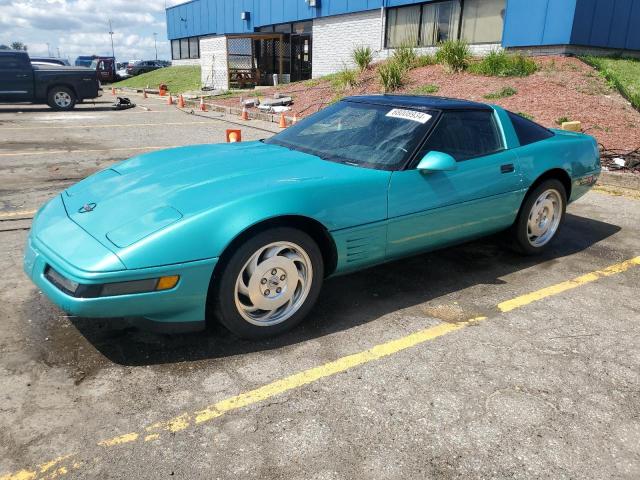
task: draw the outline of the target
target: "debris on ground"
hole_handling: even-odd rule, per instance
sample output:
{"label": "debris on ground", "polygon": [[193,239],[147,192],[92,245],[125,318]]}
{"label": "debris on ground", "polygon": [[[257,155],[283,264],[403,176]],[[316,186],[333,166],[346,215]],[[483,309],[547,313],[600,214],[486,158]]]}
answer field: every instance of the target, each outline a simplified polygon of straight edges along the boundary
{"label": "debris on ground", "polygon": [[136,106],[136,104],[131,102],[130,98],[124,97],[117,97],[117,101],[113,105],[114,110],[123,110],[133,108],[137,107]]}

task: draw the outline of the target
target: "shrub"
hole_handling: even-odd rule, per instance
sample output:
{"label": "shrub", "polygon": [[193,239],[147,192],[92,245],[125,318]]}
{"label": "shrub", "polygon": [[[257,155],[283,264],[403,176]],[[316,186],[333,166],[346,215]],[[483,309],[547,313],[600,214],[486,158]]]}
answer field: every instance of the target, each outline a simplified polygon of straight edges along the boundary
{"label": "shrub", "polygon": [[556,124],[561,125],[566,122],[568,122],[570,121],[569,117],[565,116],[562,116],[555,120]]}
{"label": "shrub", "polygon": [[415,67],[423,67],[431,65],[435,65],[436,61],[435,57],[432,55],[421,55],[417,56],[414,62]]}
{"label": "shrub", "polygon": [[414,94],[421,95],[437,93],[439,90],[439,86],[434,84],[427,84],[416,88],[413,91]]}
{"label": "shrub", "polygon": [[416,66],[417,55],[412,47],[404,45],[395,49],[392,58],[392,62],[396,63],[404,72],[410,70]]}
{"label": "shrub", "polygon": [[504,88],[497,92],[489,93],[491,94],[484,95],[484,98],[489,100],[498,99],[509,97],[515,95],[517,92],[517,90],[511,87],[504,87]]}
{"label": "shrub", "polygon": [[467,43],[461,40],[447,40],[447,41],[440,43],[435,56],[437,62],[443,64],[446,70],[454,73],[464,71],[468,66],[471,55]]}
{"label": "shrub", "polygon": [[372,61],[372,52],[369,46],[365,47],[361,46],[355,49],[352,53],[353,59],[361,73],[368,69]]}
{"label": "shrub", "polygon": [[388,92],[394,91],[401,87],[403,83],[403,78],[406,71],[395,61],[391,60],[380,65],[378,69],[378,74],[380,83],[385,93]]}
{"label": "shrub", "polygon": [[499,76],[503,77],[510,76],[527,76],[536,72],[538,68],[537,64],[531,59],[519,54],[512,55],[502,51],[492,51],[480,61],[470,66],[470,71],[477,74],[489,76]]}
{"label": "shrub", "polygon": [[530,120],[534,120],[534,116],[525,112],[517,112],[517,116],[518,115],[526,119]]}
{"label": "shrub", "polygon": [[353,87],[357,85],[358,78],[358,74],[355,70],[344,67],[343,69],[332,76],[331,81],[332,85],[337,89],[342,89],[349,88]]}

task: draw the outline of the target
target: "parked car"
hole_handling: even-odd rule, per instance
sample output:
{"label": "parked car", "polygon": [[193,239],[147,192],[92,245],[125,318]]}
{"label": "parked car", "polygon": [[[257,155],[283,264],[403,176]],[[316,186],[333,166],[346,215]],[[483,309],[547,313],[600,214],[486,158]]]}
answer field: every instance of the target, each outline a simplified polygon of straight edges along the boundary
{"label": "parked car", "polygon": [[347,98],[305,119],[267,140],[217,145],[195,145],[144,154],[102,170],[66,190],[41,208],[34,220],[26,248],[24,268],[39,288],[64,310],[83,317],[141,316],[165,325],[200,326],[213,315],[238,336],[253,338],[281,333],[297,324],[313,308],[324,278],[507,230],[519,252],[536,255],[548,249],[562,224],[567,204],[581,197],[595,184],[601,169],[596,139],[584,134],[548,129],[496,106],[446,98],[407,96],[367,96]]}
{"label": "parked car", "polygon": [[70,66],[69,60],[59,58],[51,57],[30,57],[31,63],[46,64],[51,64],[63,66]]}
{"label": "parked car", "polygon": [[165,68],[166,66],[162,61],[152,60],[150,61],[138,61],[133,64],[129,64],[127,68],[127,73],[132,76],[134,76],[145,73],[162,68]]}
{"label": "parked car", "polygon": [[0,50],[0,102],[9,103],[25,102],[38,103],[46,103],[52,108],[59,110],[72,110],[78,101],[95,98],[101,95],[102,91],[95,71],[86,68],[45,64],[32,64],[27,53],[23,51]]}

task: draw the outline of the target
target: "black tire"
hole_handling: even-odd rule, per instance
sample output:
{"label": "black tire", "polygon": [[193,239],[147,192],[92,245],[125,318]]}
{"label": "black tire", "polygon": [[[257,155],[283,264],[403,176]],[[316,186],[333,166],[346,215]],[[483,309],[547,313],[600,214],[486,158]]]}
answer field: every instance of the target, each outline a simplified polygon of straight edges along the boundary
{"label": "black tire", "polygon": [[[247,339],[256,339],[270,337],[280,334],[293,328],[307,315],[314,305],[319,295],[324,275],[324,268],[322,254],[316,242],[307,234],[297,229],[286,227],[277,227],[259,233],[245,241],[225,260],[217,277],[212,280],[207,311],[212,312],[219,321],[229,330],[239,337]],[[256,325],[245,318],[236,304],[236,283],[242,271],[246,271],[246,264],[260,249],[278,242],[285,242],[301,248],[310,263],[312,272],[309,276],[311,280],[306,296],[292,313],[278,323],[271,325]],[[272,281],[271,278],[264,288],[268,288]],[[250,303],[249,297],[244,297],[246,300]],[[286,283],[284,288],[290,288]],[[265,273],[263,277],[272,273]],[[296,286],[292,290],[298,291]],[[259,315],[263,310],[258,310]],[[263,278],[261,283],[267,279]]]}
{"label": "black tire", "polygon": [[60,111],[68,111],[73,109],[77,102],[77,98],[74,92],[69,88],[62,86],[54,86],[48,93],[47,103],[52,109]]}
{"label": "black tire", "polygon": [[[567,203],[567,195],[564,185],[558,179],[550,179],[544,181],[534,189],[528,193],[520,209],[517,219],[511,229],[512,247],[519,253],[526,255],[535,255],[543,253],[553,242],[563,224]],[[557,226],[551,235],[540,245],[535,245],[535,240],[531,240],[529,234],[529,218],[536,203],[543,194],[549,191],[556,192],[557,196],[562,204],[560,207],[560,215]]]}

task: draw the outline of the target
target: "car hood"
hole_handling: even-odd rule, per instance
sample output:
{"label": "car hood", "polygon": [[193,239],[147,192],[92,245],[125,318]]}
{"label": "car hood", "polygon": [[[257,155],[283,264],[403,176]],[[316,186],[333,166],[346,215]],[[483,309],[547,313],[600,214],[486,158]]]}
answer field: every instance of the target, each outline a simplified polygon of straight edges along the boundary
{"label": "car hood", "polygon": [[69,217],[92,236],[110,247],[124,248],[151,234],[184,218],[194,216],[237,202],[245,201],[251,197],[263,198],[266,191],[271,196],[302,182],[327,184],[333,182],[347,188],[350,181],[365,181],[367,176],[381,176],[390,172],[370,170],[323,160],[312,155],[261,142],[245,142],[228,144],[191,146],[159,151],[138,156],[95,174],[66,190],[62,196]]}

